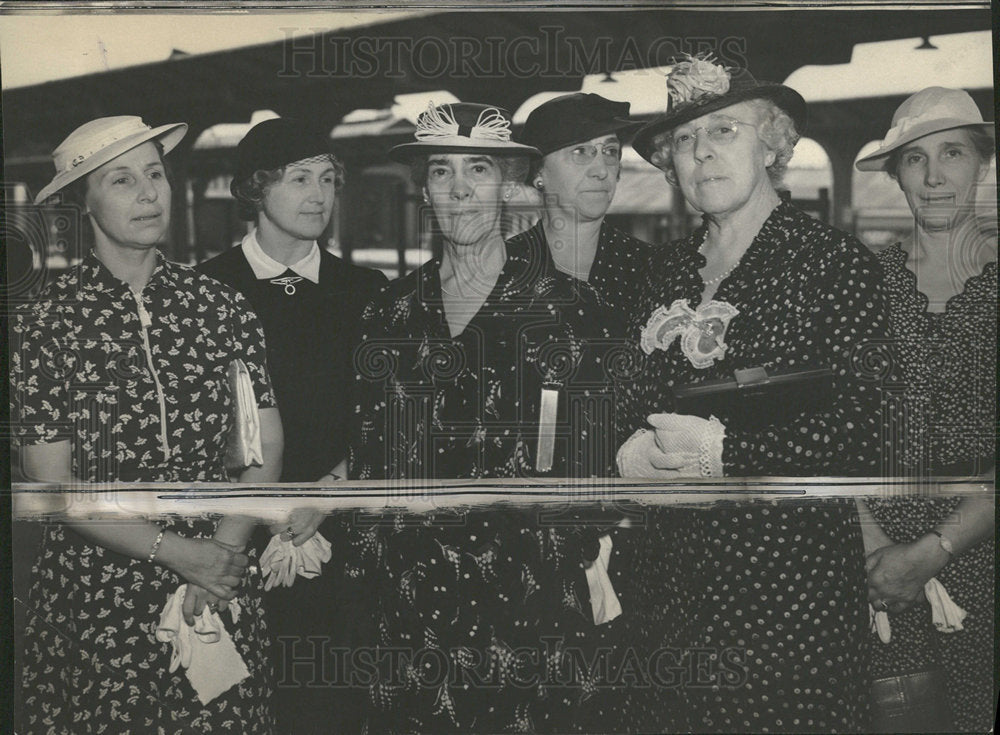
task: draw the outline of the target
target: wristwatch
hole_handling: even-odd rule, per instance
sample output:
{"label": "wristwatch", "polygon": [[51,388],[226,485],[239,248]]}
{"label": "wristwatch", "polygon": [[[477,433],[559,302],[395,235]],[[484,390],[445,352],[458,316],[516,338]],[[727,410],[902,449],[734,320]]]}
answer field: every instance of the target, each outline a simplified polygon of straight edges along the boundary
{"label": "wristwatch", "polygon": [[954,549],[951,541],[940,532],[936,530],[931,530],[930,533],[938,537],[941,548],[945,550],[950,556],[954,556]]}

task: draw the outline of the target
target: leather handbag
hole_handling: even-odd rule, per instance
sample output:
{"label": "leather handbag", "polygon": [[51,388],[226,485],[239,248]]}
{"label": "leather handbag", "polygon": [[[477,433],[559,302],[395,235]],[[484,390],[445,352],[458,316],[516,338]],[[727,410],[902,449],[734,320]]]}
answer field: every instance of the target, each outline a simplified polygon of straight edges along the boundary
{"label": "leather handbag", "polygon": [[939,732],[953,732],[955,728],[951,708],[947,697],[944,674],[941,668],[899,676],[876,679],[872,685],[872,728],[874,732],[895,733]]}
{"label": "leather handbag", "polygon": [[225,467],[232,474],[251,466],[262,466],[263,462],[260,421],[254,390],[248,369],[243,361],[237,358],[231,361],[227,369],[227,381],[232,402],[232,426],[228,437],[225,458]]}
{"label": "leather handbag", "polygon": [[832,369],[824,366],[809,369],[787,370],[773,370],[757,367],[734,371],[732,378],[673,386],[676,413],[705,417],[716,416],[728,427],[758,430],[773,424],[779,425],[786,424],[803,413],[828,411],[832,409],[833,381]]}

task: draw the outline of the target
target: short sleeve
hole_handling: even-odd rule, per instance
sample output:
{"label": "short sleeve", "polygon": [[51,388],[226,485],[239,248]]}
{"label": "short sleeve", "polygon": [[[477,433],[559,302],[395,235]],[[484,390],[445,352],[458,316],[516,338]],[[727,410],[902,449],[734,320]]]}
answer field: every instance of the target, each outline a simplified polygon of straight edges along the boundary
{"label": "short sleeve", "polygon": [[258,408],[271,408],[277,406],[267,366],[264,331],[255,312],[243,295],[235,291],[231,291],[233,298],[233,356],[243,359],[249,371]]}
{"label": "short sleeve", "polygon": [[41,319],[39,309],[17,314],[12,322],[12,340],[10,346],[11,421],[14,434],[22,445],[48,443],[71,438],[72,425],[68,418],[68,377],[75,370],[76,360],[74,352],[61,346],[56,327],[57,322]]}

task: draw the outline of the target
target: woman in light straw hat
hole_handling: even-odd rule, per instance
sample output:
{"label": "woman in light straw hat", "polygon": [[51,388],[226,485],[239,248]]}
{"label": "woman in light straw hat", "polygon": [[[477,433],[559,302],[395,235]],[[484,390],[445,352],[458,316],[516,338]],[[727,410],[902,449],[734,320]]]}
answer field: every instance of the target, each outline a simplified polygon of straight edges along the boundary
{"label": "woman in light straw hat", "polygon": [[[915,217],[912,236],[879,252],[895,342],[895,357],[907,389],[900,407],[905,416],[903,442],[893,475],[991,475],[995,459],[996,400],[997,252],[996,202],[993,186],[981,186],[995,154],[994,123],[985,121],[968,92],[932,86],[909,97],[896,111],[890,128],[877,150],[856,162],[861,171],[885,171],[898,183]],[[993,497],[909,497],[866,501],[876,522],[864,524],[869,552],[869,597],[875,609],[888,612],[889,641],[872,641],[878,731],[988,731],[994,720],[993,649],[995,537]],[[933,622],[935,591],[926,588],[935,579],[966,615],[958,630],[941,630]],[[906,694],[908,701],[883,709],[881,692]],[[976,193],[988,190],[989,209],[976,213]]]}
{"label": "woman in light straw hat", "polygon": [[[610,451],[601,452],[602,433],[593,411],[611,398],[602,387],[609,381],[588,340],[609,337],[594,290],[556,269],[544,246],[503,242],[500,224],[504,203],[539,151],[510,141],[510,115],[495,106],[457,103],[430,107],[418,120],[415,142],[393,148],[390,157],[408,163],[444,239],[443,254],[388,287],[362,314],[363,343],[356,357],[360,395],[350,467],[352,479],[476,479],[605,475],[612,469]],[[370,732],[499,732],[553,729],[553,718],[568,716],[580,691],[560,679],[563,649],[572,647],[574,633],[593,624],[593,612],[576,585],[587,588],[570,518],[560,518],[563,528],[542,528],[534,510],[500,509],[408,519],[400,515],[357,533],[355,561],[374,589],[376,631],[370,631],[380,663],[394,650],[402,653],[403,680],[383,667],[371,690]]]}
{"label": "woman in light straw hat", "polygon": [[[244,471],[241,480],[269,483],[280,473],[281,431],[265,365],[263,335],[255,317],[239,294],[186,267],[168,262],[157,249],[170,232],[171,188],[163,158],[187,132],[183,123],[150,128],[139,117],[121,116],[93,120],[74,131],[54,152],[57,174],[35,202],[68,188],[78,197],[92,230],[91,248],[78,265],[46,287],[34,304],[20,310],[14,321],[19,348],[11,352],[12,410],[24,473],[30,480],[55,483],[98,482],[225,482],[223,455],[232,421],[226,367],[238,357],[250,371],[260,411],[264,465]],[[271,732],[270,682],[258,582],[247,578],[249,559],[243,552],[253,521],[237,516],[200,520],[92,522],[84,517],[47,526],[27,603],[20,732],[214,732],[235,727],[242,732]],[[161,609],[182,584],[187,584],[180,613],[186,623],[226,628],[247,670],[214,671],[213,682],[232,674],[223,692],[197,689],[180,668],[173,668],[171,645],[160,641]]]}
{"label": "woman in light straw hat", "polygon": [[[671,102],[666,112],[637,132],[633,144],[705,217],[692,235],[657,249],[640,296],[645,306],[632,320],[630,335],[647,354],[638,377],[625,390],[626,440],[618,454],[622,475],[668,479],[773,476],[877,475],[881,429],[878,384],[860,374],[851,357],[867,343],[884,341],[886,318],[874,256],[856,239],[807,215],[781,199],[776,190],[806,121],[803,97],[787,86],[757,80],[745,69],[729,69],[703,56],[675,63],[667,82]],[[706,675],[678,687],[685,704],[672,712],[657,700],[658,690],[636,691],[636,711],[648,713],[639,730],[689,729],[703,731],[855,731],[863,728],[868,708],[863,652],[869,624],[864,597],[864,554],[854,504],[851,500],[798,499],[772,506],[746,503],[691,510],[657,509],[635,540],[633,575],[637,610],[649,612],[641,631],[653,636],[647,646],[680,648],[694,673],[701,650],[715,653]],[[760,386],[760,375],[785,377]]]}

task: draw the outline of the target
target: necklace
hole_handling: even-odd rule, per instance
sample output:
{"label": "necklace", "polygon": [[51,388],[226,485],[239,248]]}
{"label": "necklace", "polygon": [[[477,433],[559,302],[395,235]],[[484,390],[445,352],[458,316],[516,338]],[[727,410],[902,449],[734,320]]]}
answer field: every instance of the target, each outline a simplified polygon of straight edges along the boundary
{"label": "necklace", "polygon": [[[708,287],[719,283],[729,276],[735,269],[741,260],[737,259],[726,271],[710,279],[702,279],[704,286]],[[704,257],[704,253],[702,251],[707,241],[707,236],[708,232],[706,227],[702,242],[698,249],[698,253]]]}

